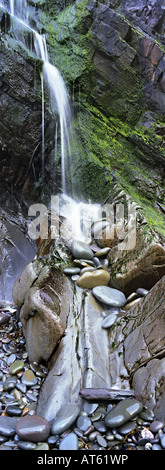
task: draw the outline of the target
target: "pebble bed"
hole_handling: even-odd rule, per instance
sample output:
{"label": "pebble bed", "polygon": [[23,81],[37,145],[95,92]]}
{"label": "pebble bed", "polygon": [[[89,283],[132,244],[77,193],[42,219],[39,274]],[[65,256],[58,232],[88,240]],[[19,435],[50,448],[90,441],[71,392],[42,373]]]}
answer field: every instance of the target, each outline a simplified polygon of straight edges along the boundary
{"label": "pebble bed", "polygon": [[[84,400],[82,410],[75,415],[75,410],[69,414],[65,423],[64,416],[61,420],[61,431],[60,427],[60,418],[58,424],[58,434],[54,431],[56,423],[51,424],[44,418],[36,415],[36,411],[39,392],[48,371],[45,365],[29,364],[26,349],[25,339],[22,330],[22,326],[17,316],[17,310],[13,306],[1,307],[0,312],[0,450],[92,450],[161,450],[165,450],[165,423],[155,419],[153,412],[142,405],[137,407],[137,413],[123,424],[112,428],[108,427],[108,421],[109,413],[117,407],[121,406],[121,401],[117,403],[91,403]],[[127,401],[126,399],[122,401],[122,408]]]}

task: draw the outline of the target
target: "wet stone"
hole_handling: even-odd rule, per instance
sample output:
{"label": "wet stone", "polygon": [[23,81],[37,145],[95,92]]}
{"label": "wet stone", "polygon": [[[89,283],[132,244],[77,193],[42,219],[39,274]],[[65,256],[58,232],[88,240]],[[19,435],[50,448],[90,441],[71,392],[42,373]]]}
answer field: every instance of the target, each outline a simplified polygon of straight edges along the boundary
{"label": "wet stone", "polygon": [[27,415],[27,416],[20,418],[17,423],[16,428],[16,432],[21,439],[25,440],[29,440],[33,442],[45,441],[48,437],[50,433],[50,425],[48,421],[44,418],[40,416],[36,415],[31,416]]}
{"label": "wet stone", "polygon": [[9,314],[5,313],[0,313],[0,326],[4,324],[8,323],[11,317]]}
{"label": "wet stone", "polygon": [[124,306],[126,302],[126,298],[124,294],[120,291],[116,289],[111,288],[107,286],[96,286],[98,287],[94,287],[92,290],[93,295],[101,302],[113,307],[122,307]]}
{"label": "wet stone", "polygon": [[18,441],[17,446],[18,444],[18,447],[22,450],[32,450],[36,448],[36,444],[32,442],[28,441]]}
{"label": "wet stone", "polygon": [[76,434],[72,432],[73,433],[70,433],[62,439],[59,445],[59,450],[78,450],[78,438]]}
{"label": "wet stone", "polygon": [[22,409],[15,405],[8,405],[6,408],[6,413],[10,416],[21,416],[22,414]]}
{"label": "wet stone", "polygon": [[74,404],[64,404],[63,409],[59,411],[57,415],[52,424],[51,429],[52,434],[60,434],[62,433],[72,425],[78,416],[80,410],[78,405]]}
{"label": "wet stone", "polygon": [[117,316],[116,314],[111,314],[107,316],[103,319],[101,326],[102,328],[107,329],[109,328],[116,322]]}
{"label": "wet stone", "polygon": [[84,415],[80,416],[79,417],[77,420],[77,426],[80,430],[84,432],[85,431],[86,431],[91,424],[91,420],[86,416],[82,416]]}
{"label": "wet stone", "polygon": [[0,434],[5,435],[3,436],[9,437],[14,436],[14,435],[16,431],[17,418],[12,417],[0,416]]}
{"label": "wet stone", "polygon": [[80,272],[80,268],[73,267],[71,268],[64,268],[64,271],[63,269],[64,274],[66,274],[71,276],[77,274],[81,273]]}
{"label": "wet stone", "polygon": [[136,422],[134,422],[128,421],[128,422],[119,427],[118,430],[121,435],[126,435],[131,432],[135,430],[136,428]]}
{"label": "wet stone", "polygon": [[95,429],[101,433],[105,433],[107,431],[107,427],[105,423],[105,421],[101,420],[99,421],[97,421],[93,423],[94,427],[95,427]]}
{"label": "wet stone", "polygon": [[107,446],[107,441],[104,439],[105,438],[100,435],[97,436],[97,441],[99,445],[100,446],[106,448]]}
{"label": "wet stone", "polygon": [[73,240],[71,248],[72,252],[74,258],[78,259],[82,259],[83,258],[91,260],[93,257],[93,252],[89,246],[85,243],[81,241],[75,240]]}
{"label": "wet stone", "polygon": [[165,448],[165,434],[162,434],[160,438],[161,445],[163,448],[164,450]]}
{"label": "wet stone", "polygon": [[24,367],[24,362],[23,360],[20,360],[13,362],[10,367],[9,372],[12,375],[14,375],[21,371]]}
{"label": "wet stone", "polygon": [[25,385],[29,386],[29,387],[37,384],[37,379],[32,370],[28,369],[26,369],[22,377],[22,383]]}
{"label": "wet stone", "polygon": [[155,435],[161,428],[162,430],[164,426],[163,422],[157,420],[153,421],[150,425],[150,429],[152,433],[153,432]]}
{"label": "wet stone", "polygon": [[148,293],[149,291],[146,289],[142,288],[138,288],[136,291],[136,293],[142,297],[145,297]]}
{"label": "wet stone", "polygon": [[137,415],[142,411],[143,407],[143,405],[137,400],[133,398],[129,398],[120,402],[106,415],[105,420],[107,427],[112,428],[118,427],[122,425]]}

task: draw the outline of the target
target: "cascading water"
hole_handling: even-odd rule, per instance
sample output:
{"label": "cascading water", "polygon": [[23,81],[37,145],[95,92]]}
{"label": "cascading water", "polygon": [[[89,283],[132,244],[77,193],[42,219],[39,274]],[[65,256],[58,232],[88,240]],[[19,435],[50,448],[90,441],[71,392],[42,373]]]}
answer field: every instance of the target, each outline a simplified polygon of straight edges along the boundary
{"label": "cascading water", "polygon": [[[52,112],[59,115],[59,126],[57,120],[55,127],[55,154],[57,151],[57,133],[58,127],[60,127],[61,141],[61,181],[62,191],[61,204],[66,217],[71,225],[75,238],[84,239],[88,238],[88,234],[82,229],[82,221],[86,221],[86,226],[90,225],[90,222],[98,217],[98,206],[81,202],[79,203],[75,201],[66,195],[67,189],[67,166],[70,155],[70,151],[68,125],[71,123],[71,112],[69,103],[67,90],[63,79],[59,71],[49,61],[45,36],[40,34],[30,26],[30,17],[28,1],[26,0],[5,0],[0,2],[0,6],[8,9],[8,11],[17,23],[17,29],[19,27],[24,29],[32,34],[35,52],[37,56],[43,61],[43,74],[41,74],[42,107],[42,174],[44,174],[44,165],[45,161],[44,148],[44,82],[46,82],[49,91],[50,99],[50,105]],[[22,42],[25,40],[22,33],[21,38]],[[17,40],[17,32],[13,31],[14,32]]]}
{"label": "cascading water", "polygon": [[[43,76],[41,76],[42,102],[42,173],[44,173],[44,162],[45,158],[44,153],[44,85],[43,80],[45,80],[48,88],[50,99],[50,106],[53,114],[58,113],[60,127],[61,149],[61,180],[62,192],[66,194],[67,185],[66,181],[67,171],[66,171],[68,159],[70,159],[70,154],[69,133],[68,128],[71,122],[71,112],[69,103],[68,94],[63,78],[57,68],[52,65],[49,61],[45,36],[40,34],[30,26],[29,13],[29,9],[27,0],[8,0],[8,4],[7,7],[9,12],[22,27],[28,28],[33,35],[34,41],[35,53],[43,62]],[[6,8],[7,1],[5,0],[0,3],[1,6]],[[55,146],[56,144],[56,134],[55,136]]]}

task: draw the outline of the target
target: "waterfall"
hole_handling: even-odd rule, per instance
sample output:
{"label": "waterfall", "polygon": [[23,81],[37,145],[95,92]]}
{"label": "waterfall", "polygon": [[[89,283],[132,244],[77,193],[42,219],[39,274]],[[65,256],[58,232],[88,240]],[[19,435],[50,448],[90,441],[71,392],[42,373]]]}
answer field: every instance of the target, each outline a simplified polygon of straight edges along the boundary
{"label": "waterfall", "polygon": [[[64,81],[58,69],[49,62],[48,54],[45,36],[40,34],[30,26],[29,17],[29,9],[27,0],[8,0],[8,10],[12,17],[13,17],[23,26],[29,29],[33,33],[34,41],[35,53],[43,62],[43,75],[41,75],[42,106],[42,174],[44,174],[44,159],[45,161],[44,152],[45,154],[44,145],[44,81],[46,82],[49,93],[51,111],[54,115],[58,114],[59,118],[61,147],[61,180],[62,192],[66,194],[67,188],[67,172],[68,158],[70,161],[70,154],[69,133],[68,128],[71,122],[71,112],[69,103],[68,94]],[[6,8],[6,0],[0,3],[0,6]],[[56,145],[56,129],[55,131],[55,147]]]}

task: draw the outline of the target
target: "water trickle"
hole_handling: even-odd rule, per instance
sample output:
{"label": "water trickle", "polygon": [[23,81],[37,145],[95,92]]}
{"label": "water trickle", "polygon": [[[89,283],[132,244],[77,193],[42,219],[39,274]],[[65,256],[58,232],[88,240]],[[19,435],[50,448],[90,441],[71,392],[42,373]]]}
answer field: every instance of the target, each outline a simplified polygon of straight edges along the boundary
{"label": "water trickle", "polygon": [[[49,93],[50,103],[52,114],[59,117],[59,122],[61,146],[61,178],[62,192],[66,194],[67,186],[66,178],[67,174],[66,168],[68,168],[68,161],[70,158],[70,154],[69,133],[68,129],[71,122],[71,113],[68,94],[64,81],[58,69],[49,62],[49,60],[45,36],[40,34],[30,26],[29,9],[28,0],[9,0],[8,10],[12,17],[15,17],[19,25],[29,30],[33,34],[35,53],[43,62],[43,76],[41,76],[42,107],[42,174],[44,174],[45,153],[44,146],[44,82],[46,82]],[[0,6],[6,7],[6,1],[2,1]],[[57,127],[56,125],[55,136],[55,145],[57,149],[56,134]]]}

